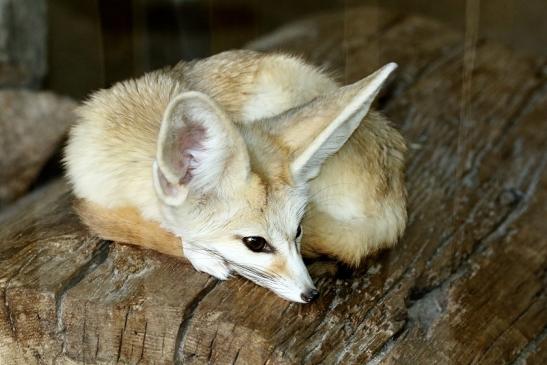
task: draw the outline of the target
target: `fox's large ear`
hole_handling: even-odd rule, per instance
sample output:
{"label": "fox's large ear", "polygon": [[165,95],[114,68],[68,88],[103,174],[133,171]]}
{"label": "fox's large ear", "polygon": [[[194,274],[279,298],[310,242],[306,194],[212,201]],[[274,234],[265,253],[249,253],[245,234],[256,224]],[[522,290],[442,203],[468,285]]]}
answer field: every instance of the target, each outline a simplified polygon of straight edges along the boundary
{"label": "fox's large ear", "polygon": [[153,168],[154,185],[157,194],[164,203],[175,206],[182,204],[190,192],[201,194],[214,191],[221,194],[225,180],[230,177],[241,180],[248,174],[249,166],[247,151],[241,136],[227,116],[215,102],[204,94],[197,92],[184,92],[173,99],[165,110],[158,138],[156,159]]}
{"label": "fox's large ear", "polygon": [[281,121],[278,120],[273,132],[278,135],[291,152],[290,171],[295,182],[299,183],[304,182],[317,176],[324,161],[343,146],[368,112],[373,101],[381,87],[388,77],[398,66],[394,63],[389,63],[374,73],[359,81],[317,98],[303,106],[288,112]]}

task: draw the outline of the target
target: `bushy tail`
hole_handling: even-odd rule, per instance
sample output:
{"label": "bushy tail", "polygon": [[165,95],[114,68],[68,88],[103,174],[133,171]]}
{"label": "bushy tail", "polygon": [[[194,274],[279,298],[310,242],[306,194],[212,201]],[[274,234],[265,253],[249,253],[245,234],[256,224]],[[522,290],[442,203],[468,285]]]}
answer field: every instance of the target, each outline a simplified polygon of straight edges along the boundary
{"label": "bushy tail", "polygon": [[311,211],[304,220],[304,232],[302,244],[302,252],[305,257],[313,257],[323,255],[333,257],[347,265],[355,267],[359,266],[363,258],[380,250],[393,246],[397,241],[404,231],[407,219],[406,207],[403,200],[397,204],[388,204],[377,214],[347,221],[339,220],[325,212],[317,211]]}

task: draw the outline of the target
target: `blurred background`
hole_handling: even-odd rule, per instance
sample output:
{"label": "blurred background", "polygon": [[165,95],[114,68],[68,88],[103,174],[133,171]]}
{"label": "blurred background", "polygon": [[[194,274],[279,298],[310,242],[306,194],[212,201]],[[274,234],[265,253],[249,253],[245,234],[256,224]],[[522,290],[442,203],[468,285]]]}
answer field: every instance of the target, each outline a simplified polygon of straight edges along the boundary
{"label": "blurred background", "polygon": [[[44,16],[46,20],[27,20],[29,41],[40,43],[41,36],[47,39],[46,47],[33,55],[39,58],[34,65],[37,75],[33,81],[61,94],[80,99],[92,90],[110,85],[114,82],[178,61],[204,57],[228,49],[241,47],[246,43],[286,23],[315,13],[339,10],[362,4],[379,5],[404,13],[416,13],[432,17],[463,33],[470,2],[459,0],[430,1],[426,0],[303,0],[297,1],[215,0],[17,0],[6,2],[21,3],[26,2],[37,16]],[[547,23],[543,20],[547,11],[547,0],[484,0],[478,2],[480,37],[490,38],[530,53],[547,55]]]}
{"label": "blurred background", "polygon": [[[0,364],[89,363],[169,363],[179,358],[190,363],[252,363],[368,364],[391,363],[430,364],[547,364],[547,172],[547,0],[262,0],[0,0],[0,299]],[[389,60],[401,65],[374,105],[403,133],[409,145],[406,177],[409,195],[409,225],[399,245],[368,260],[357,273],[345,270],[312,274],[323,294],[318,304],[310,310],[274,302],[259,288],[234,280],[221,285],[190,275],[192,286],[180,277],[191,273],[170,259],[91,238],[70,209],[73,202],[62,176],[62,149],[80,101],[93,91],[179,61],[198,58],[251,44],[253,49],[291,51],[334,73],[342,83],[358,80]],[[274,357],[257,361],[255,354]]]}

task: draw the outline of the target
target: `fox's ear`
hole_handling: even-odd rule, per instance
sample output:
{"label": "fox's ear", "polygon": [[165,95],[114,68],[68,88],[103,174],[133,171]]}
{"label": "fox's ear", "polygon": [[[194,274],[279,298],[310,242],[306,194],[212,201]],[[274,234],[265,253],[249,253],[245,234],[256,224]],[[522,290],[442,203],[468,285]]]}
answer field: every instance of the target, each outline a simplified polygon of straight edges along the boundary
{"label": "fox's ear", "polygon": [[271,127],[289,149],[291,153],[290,164],[290,171],[296,183],[304,182],[317,176],[324,161],[343,146],[368,112],[373,101],[382,86],[388,77],[398,66],[394,63],[389,63],[371,75],[353,84],[339,88],[339,89],[315,99],[303,106],[287,112],[281,121],[277,120],[276,125]]}
{"label": "fox's ear", "polygon": [[249,169],[249,165],[247,151],[241,136],[227,116],[213,100],[204,94],[197,92],[184,92],[173,99],[165,110],[158,138],[156,159],[153,165],[153,176],[156,193],[165,204],[176,206],[182,204],[189,193],[202,194],[212,192],[222,193],[223,182],[230,177],[243,180]]}

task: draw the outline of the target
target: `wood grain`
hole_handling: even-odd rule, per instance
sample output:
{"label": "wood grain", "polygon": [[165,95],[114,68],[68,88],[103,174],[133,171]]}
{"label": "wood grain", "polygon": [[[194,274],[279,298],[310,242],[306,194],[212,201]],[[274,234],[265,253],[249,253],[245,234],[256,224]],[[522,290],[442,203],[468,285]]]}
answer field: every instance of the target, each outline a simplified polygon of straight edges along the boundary
{"label": "wood grain", "polygon": [[268,291],[238,277],[222,283],[196,272],[182,260],[146,250],[98,240],[89,235],[71,212],[71,198],[61,181],[29,196],[0,216],[0,287],[4,305],[0,307],[0,364],[62,363],[233,364],[539,364],[547,363],[547,227],[544,220],[547,213],[547,80],[545,60],[519,54],[486,40],[479,40],[476,48],[467,49],[461,36],[428,19],[391,14],[374,7],[306,19],[250,45],[258,49],[280,48],[302,55],[318,64],[326,63],[347,82],[360,78],[387,61],[397,61],[401,66],[397,76],[378,103],[412,145],[407,174],[410,221],[406,234],[396,247],[369,259],[363,269],[355,272],[329,269],[328,263],[315,262],[309,267],[322,293],[318,301],[310,305],[289,304]]}

